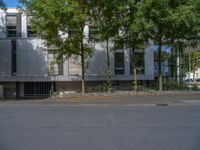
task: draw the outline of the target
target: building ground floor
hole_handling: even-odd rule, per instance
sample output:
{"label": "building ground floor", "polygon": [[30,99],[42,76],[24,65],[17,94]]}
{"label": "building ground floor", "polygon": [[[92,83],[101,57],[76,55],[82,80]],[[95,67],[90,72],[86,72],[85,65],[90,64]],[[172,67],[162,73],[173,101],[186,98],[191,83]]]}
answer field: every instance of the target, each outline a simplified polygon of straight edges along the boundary
{"label": "building ground floor", "polygon": [[[35,81],[33,82],[0,82],[0,98],[3,99],[22,99],[22,98],[26,99],[31,98],[47,98],[60,92],[81,92],[81,82],[79,81],[53,81],[43,82]],[[106,91],[106,81],[86,81],[85,84],[86,88],[86,92],[97,92]],[[112,80],[113,89],[116,90],[132,90],[134,82],[131,80],[124,81],[114,80],[113,82]],[[147,81],[143,80],[137,82],[140,87],[149,87],[152,81]]]}

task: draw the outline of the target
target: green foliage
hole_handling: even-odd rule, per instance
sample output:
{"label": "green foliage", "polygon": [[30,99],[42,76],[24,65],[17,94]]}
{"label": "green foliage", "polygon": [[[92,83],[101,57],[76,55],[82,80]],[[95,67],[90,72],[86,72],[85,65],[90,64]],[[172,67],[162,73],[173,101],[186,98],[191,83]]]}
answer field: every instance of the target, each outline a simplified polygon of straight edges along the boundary
{"label": "green foliage", "polygon": [[193,73],[193,77],[194,79],[195,72],[199,67],[200,69],[200,50],[196,51],[195,51],[185,54],[185,65],[184,69],[185,73]]}
{"label": "green foliage", "polygon": [[77,1],[73,0],[45,0],[47,1],[41,0],[20,0],[20,2],[26,6],[27,13],[31,13],[33,15],[31,20],[32,26],[41,38],[47,40],[47,46],[55,45],[58,50],[58,58],[63,58],[64,55],[67,58],[72,55],[76,55],[81,56],[82,78],[82,92],[85,93],[85,83],[84,85],[85,77],[85,64],[86,56],[91,55],[92,51],[88,44],[85,40],[84,29],[88,22],[90,21],[91,5],[92,4],[90,0],[81,0]]}
{"label": "green foliage", "polygon": [[196,69],[200,68],[200,50],[198,51],[192,52],[191,55],[191,62],[193,70],[198,70]]}
{"label": "green foliage", "polygon": [[[159,78],[161,79],[162,77],[161,64],[162,58],[161,51],[161,47],[164,45],[170,45],[172,46],[177,45],[181,45],[189,43],[186,41],[196,39],[198,35],[197,29],[196,29],[200,22],[199,21],[199,15],[198,11],[200,10],[196,4],[199,3],[197,0],[185,0],[181,1],[161,0],[145,0],[142,6],[143,12],[145,14],[146,18],[150,23],[151,27],[149,31],[150,38],[155,44],[159,45],[158,51],[159,53]],[[159,79],[160,84],[160,88],[158,89],[162,89],[162,80],[160,80]]]}
{"label": "green foliage", "polygon": [[108,92],[112,92],[113,90],[112,80],[111,77],[112,73],[110,68],[107,68],[106,73],[106,88]]}
{"label": "green foliage", "polygon": [[[58,49],[59,47],[59,52],[63,54],[68,56],[75,55],[81,55],[81,42],[83,41],[84,35],[84,27],[89,19],[88,13],[89,11],[89,2],[82,1],[64,0],[50,0],[46,1],[40,0],[21,0],[21,2],[27,6],[26,11],[33,14],[32,21],[32,23],[31,21],[33,27],[43,39],[47,40],[49,45],[55,45]],[[91,50],[87,44],[85,43],[83,47],[86,54],[87,53],[91,53]]]}
{"label": "green foliage", "polygon": [[134,0],[132,1],[124,1],[121,6],[120,9],[120,19],[121,21],[119,22],[120,28],[121,26],[122,33],[121,37],[129,48],[133,48],[138,49],[144,48],[145,42],[147,42],[148,38],[147,34],[146,34],[148,30],[149,30],[151,26],[145,17],[144,14],[142,7],[143,6],[143,2]]}
{"label": "green foliage", "polygon": [[137,83],[137,74],[136,70],[137,66],[136,60],[137,60],[135,55],[136,49],[143,49],[145,48],[149,38],[147,32],[150,28],[151,26],[145,17],[142,7],[144,3],[141,1],[137,1],[135,0],[131,1],[127,0],[120,3],[121,4],[118,8],[118,11],[120,20],[118,20],[118,26],[120,30],[121,34],[117,37],[116,38],[120,39],[117,41],[123,42],[126,47],[126,48],[130,48],[132,51],[132,62],[134,70],[134,86],[136,91],[138,90]]}
{"label": "green foliage", "polygon": [[[104,42],[116,41],[125,44],[126,47],[132,49],[133,55],[136,49],[144,49],[148,43],[150,41],[159,46],[158,60],[161,64],[162,59],[161,48],[164,45],[168,45],[173,47],[181,43],[181,45],[191,43],[195,44],[199,40],[200,22],[200,0],[178,0],[174,1],[170,0],[113,0],[109,1],[105,0],[81,0],[77,1],[73,0],[20,0],[20,2],[26,6],[27,13],[33,14],[32,25],[40,37],[47,40],[49,46],[54,45],[59,49],[59,58],[63,58],[62,56],[70,57],[72,55],[81,56],[82,61],[81,61],[83,73],[85,70],[85,59],[92,54],[92,50],[84,38],[84,27],[89,24],[97,26],[100,35],[98,39],[99,41]],[[112,90],[111,86],[110,71],[106,72],[108,91]],[[109,56],[109,52],[111,49],[107,43],[106,52],[107,50],[107,69],[110,70]],[[132,64],[136,64],[136,59],[134,54],[133,56]],[[161,68],[159,64],[160,71],[159,75],[162,76]],[[135,85],[137,85],[137,80],[135,74]],[[81,75],[84,76],[85,72]],[[121,31],[119,36],[119,30]]]}
{"label": "green foliage", "polygon": [[177,81],[171,79],[167,79],[166,81],[165,79],[164,86],[164,90],[167,91],[176,91],[189,90],[188,85],[184,84],[185,83],[181,84],[178,84]]}
{"label": "green foliage", "polygon": [[106,82],[100,84],[89,86],[88,90],[90,91],[88,92],[113,92],[113,86],[111,78],[111,74],[112,74],[110,69],[108,67],[105,74],[106,74]]}
{"label": "green foliage", "polygon": [[93,19],[91,22],[92,25],[96,25],[98,27],[100,35],[100,41],[105,41],[110,39],[111,38],[112,38],[118,34],[119,24],[119,10],[118,12],[120,5],[121,7],[122,2],[117,0],[108,1],[106,0],[97,0],[99,1],[94,1],[95,4],[93,4],[93,9],[92,13]]}
{"label": "green foliage", "polygon": [[94,85],[89,87],[88,90],[90,92],[108,92],[107,83],[101,83],[103,84]]}
{"label": "green foliage", "polygon": [[197,84],[194,84],[192,87],[193,92],[194,91],[198,91],[199,89]]}
{"label": "green foliage", "polygon": [[4,0],[0,0],[0,9],[1,9],[5,10],[6,8],[6,4]]}

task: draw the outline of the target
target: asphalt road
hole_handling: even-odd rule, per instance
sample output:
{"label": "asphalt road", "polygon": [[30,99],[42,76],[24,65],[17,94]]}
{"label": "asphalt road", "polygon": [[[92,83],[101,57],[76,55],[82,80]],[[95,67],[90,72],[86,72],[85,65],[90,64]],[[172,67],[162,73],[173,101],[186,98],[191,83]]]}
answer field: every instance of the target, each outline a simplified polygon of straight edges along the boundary
{"label": "asphalt road", "polygon": [[0,106],[0,150],[200,150],[200,105],[195,106],[189,105],[183,106],[155,106],[147,107],[125,106]]}

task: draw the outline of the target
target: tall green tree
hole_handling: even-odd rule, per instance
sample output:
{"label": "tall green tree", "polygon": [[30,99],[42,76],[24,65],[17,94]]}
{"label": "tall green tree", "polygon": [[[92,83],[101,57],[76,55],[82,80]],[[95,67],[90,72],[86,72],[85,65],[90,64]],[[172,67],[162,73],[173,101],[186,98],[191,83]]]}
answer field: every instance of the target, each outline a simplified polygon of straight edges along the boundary
{"label": "tall green tree", "polygon": [[200,50],[198,51],[196,51],[191,54],[191,59],[192,69],[193,75],[193,79],[195,82],[195,78],[196,70],[200,68]]}
{"label": "tall green tree", "polygon": [[165,42],[168,38],[167,34],[170,27],[171,20],[170,15],[171,17],[171,11],[169,5],[168,0],[145,0],[144,3],[145,16],[146,16],[153,25],[154,26],[150,32],[151,38],[156,45],[158,45],[158,59],[159,77],[159,91],[162,91],[163,89],[163,77],[161,65],[162,59],[162,47],[165,43]]}
{"label": "tall green tree", "polygon": [[195,82],[195,75],[196,71],[200,68],[200,50],[196,51],[194,51],[186,54],[185,57],[185,69],[186,73],[193,73],[193,79]]}
{"label": "tall green tree", "polygon": [[88,23],[90,19],[90,4],[91,4],[89,0],[81,0],[77,1],[73,0],[20,0],[21,4],[25,5],[27,11],[33,15],[32,20],[32,24],[34,29],[38,32],[39,36],[47,41],[49,45],[55,45],[59,49],[58,54],[62,60],[63,56],[69,57],[72,55],[76,55],[81,57],[81,62],[82,74],[81,78],[82,82],[82,93],[86,92],[85,91],[85,64],[86,56],[92,53],[92,51],[85,40],[84,28]]}
{"label": "tall green tree", "polygon": [[157,45],[158,45],[158,52],[159,74],[159,91],[163,91],[163,75],[161,66],[162,60],[162,46],[165,45],[169,45],[174,46],[173,43],[181,43],[189,37],[191,37],[190,30],[196,28],[196,23],[193,23],[197,20],[190,22],[192,18],[196,17],[194,9],[195,3],[198,1],[194,0],[179,0],[175,1],[171,0],[144,0],[143,3],[143,11],[145,15],[149,21],[153,26],[153,27],[150,33],[152,41]]}
{"label": "tall green tree", "polygon": [[96,3],[97,21],[99,26],[101,41],[106,41],[107,61],[108,59],[107,64],[108,68],[110,67],[109,58],[109,42],[110,38],[116,45],[122,45],[127,47],[125,48],[131,48],[132,52],[132,58],[131,60],[133,65],[134,81],[134,88],[137,92],[138,87],[137,84],[137,73],[136,58],[135,53],[136,49],[142,48],[144,47],[144,43],[147,41],[147,37],[144,36],[146,31],[149,26],[148,22],[145,19],[142,14],[141,9],[142,1],[130,0],[114,0],[112,1],[100,0]]}
{"label": "tall green tree", "polygon": [[134,88],[136,92],[138,90],[137,77],[137,62],[136,64],[137,59],[135,53],[136,53],[136,49],[144,49],[148,41],[148,30],[151,29],[151,25],[147,20],[144,15],[143,8],[143,4],[144,4],[142,0],[127,0],[123,1],[122,5],[119,10],[120,14],[120,20],[121,18],[120,25],[122,33],[121,38],[124,42],[126,47],[131,49],[132,53],[132,58],[131,60],[133,65],[134,83]]}
{"label": "tall green tree", "polygon": [[105,0],[97,0],[99,1],[95,1],[95,3],[92,15],[94,20],[93,21],[91,24],[96,26],[98,31],[98,39],[94,34],[94,38],[91,37],[91,40],[94,41],[101,42],[106,52],[107,66],[106,73],[107,81],[107,85],[108,91],[111,91],[112,90],[111,71],[110,60],[110,56],[112,48],[111,43],[113,42],[114,38],[118,33],[119,26],[118,21],[119,17],[118,19],[119,12],[118,14],[118,8],[120,4],[120,1],[116,0],[109,1]]}
{"label": "tall green tree", "polygon": [[200,2],[197,0],[189,0],[187,1],[178,1],[175,3],[171,2],[171,6],[173,9],[173,14],[172,18],[173,22],[171,29],[172,29],[170,35],[172,42],[172,47],[173,45],[175,51],[173,57],[178,60],[176,60],[176,67],[175,71],[178,83],[179,84],[183,83],[184,68],[182,67],[184,62],[183,61],[184,50],[186,46],[190,46],[195,45],[199,42],[200,37],[199,33],[200,29],[200,11],[199,6]]}

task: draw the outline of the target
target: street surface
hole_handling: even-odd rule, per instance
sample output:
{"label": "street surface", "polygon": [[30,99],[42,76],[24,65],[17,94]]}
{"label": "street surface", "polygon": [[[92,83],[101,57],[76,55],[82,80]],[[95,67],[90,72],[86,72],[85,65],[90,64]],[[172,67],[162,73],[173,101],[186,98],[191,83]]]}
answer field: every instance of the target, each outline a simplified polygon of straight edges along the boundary
{"label": "street surface", "polygon": [[164,106],[129,106],[111,105],[113,104],[106,106],[97,106],[99,105],[90,106],[76,105],[78,106],[62,105],[50,105],[42,106],[38,105],[32,106],[0,106],[0,150],[200,150],[200,105],[196,105]]}
{"label": "street surface", "polygon": [[58,106],[69,105],[74,106],[72,105],[78,106],[76,105],[92,106],[96,105],[100,106],[105,106],[112,105],[110,106],[117,105],[122,106],[126,105],[131,106],[153,106],[159,104],[175,105],[186,104],[199,104],[200,106],[200,92],[192,93],[188,92],[188,93],[181,94],[183,93],[176,94],[172,93],[173,94],[149,95],[128,95],[130,94],[124,95],[116,95],[96,96],[86,96],[70,97],[62,99],[41,99],[33,100],[29,99],[21,100],[4,100],[0,101],[0,106],[43,106],[41,105],[48,106]]}

